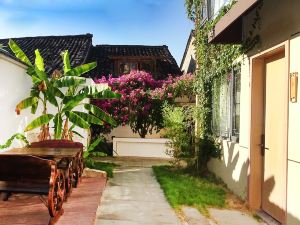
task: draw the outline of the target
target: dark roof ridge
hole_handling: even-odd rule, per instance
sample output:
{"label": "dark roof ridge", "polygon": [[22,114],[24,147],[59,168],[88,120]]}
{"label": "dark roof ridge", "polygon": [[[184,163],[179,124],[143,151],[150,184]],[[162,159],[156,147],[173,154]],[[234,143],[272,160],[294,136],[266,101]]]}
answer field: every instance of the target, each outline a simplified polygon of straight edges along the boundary
{"label": "dark roof ridge", "polygon": [[7,38],[0,38],[0,40],[3,39],[1,40],[8,39],[14,39],[12,40],[21,39],[25,39],[46,38],[64,38],[81,37],[87,37],[92,38],[93,36],[94,35],[90,33],[86,33],[86,34],[64,35],[56,35],[36,36],[19,37]]}
{"label": "dark roof ridge", "polygon": [[104,46],[113,47],[148,47],[159,48],[163,47],[168,48],[168,46],[166,45],[128,45],[116,44],[118,45],[110,44],[100,44],[93,46],[96,47],[106,47]]}

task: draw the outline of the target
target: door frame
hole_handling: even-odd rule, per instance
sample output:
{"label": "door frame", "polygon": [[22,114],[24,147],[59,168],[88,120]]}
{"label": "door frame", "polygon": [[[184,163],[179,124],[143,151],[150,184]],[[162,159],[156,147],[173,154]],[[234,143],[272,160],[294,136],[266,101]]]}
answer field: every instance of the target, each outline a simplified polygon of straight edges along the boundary
{"label": "door frame", "polygon": [[262,194],[262,186],[264,171],[264,163],[260,148],[261,140],[261,136],[264,132],[264,97],[265,85],[264,81],[265,71],[265,59],[280,52],[284,51],[285,55],[285,79],[283,87],[286,94],[286,99],[283,106],[286,110],[285,111],[284,132],[284,144],[286,147],[283,157],[285,172],[285,191],[284,214],[283,225],[286,225],[287,211],[287,168],[288,146],[288,121],[289,87],[289,41],[286,41],[278,45],[268,49],[260,53],[250,57],[250,125],[250,169],[248,179],[248,200],[250,208],[257,210],[261,210]]}

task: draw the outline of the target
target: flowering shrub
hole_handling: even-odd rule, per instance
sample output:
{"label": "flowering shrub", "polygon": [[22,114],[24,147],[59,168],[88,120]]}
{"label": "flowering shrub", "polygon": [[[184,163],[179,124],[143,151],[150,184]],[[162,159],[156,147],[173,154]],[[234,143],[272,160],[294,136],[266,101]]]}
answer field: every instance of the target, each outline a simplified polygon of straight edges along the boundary
{"label": "flowering shrub", "polygon": [[[162,107],[164,102],[173,103],[176,96],[177,97],[182,94],[182,90],[185,90],[191,81],[193,76],[191,75],[184,75],[180,77],[174,78],[170,76],[167,80],[154,80],[151,74],[143,71],[133,71],[129,74],[125,74],[117,78],[110,77],[107,79],[104,77],[94,81],[97,83],[108,83],[112,90],[113,91],[122,95],[121,99],[103,100],[92,100],[93,104],[97,105],[112,115],[119,125],[130,125],[132,131],[139,134],[143,139],[147,133],[152,134],[153,130],[157,132],[163,127],[162,114]],[[106,132],[109,132],[111,128],[110,125],[106,124]]]}

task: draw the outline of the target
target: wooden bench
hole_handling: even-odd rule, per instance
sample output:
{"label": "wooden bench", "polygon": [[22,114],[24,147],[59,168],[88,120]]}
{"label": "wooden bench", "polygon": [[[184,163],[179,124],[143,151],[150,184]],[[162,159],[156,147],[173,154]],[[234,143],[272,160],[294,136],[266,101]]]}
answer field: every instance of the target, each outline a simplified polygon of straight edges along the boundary
{"label": "wooden bench", "polygon": [[63,171],[58,169],[55,161],[28,155],[29,156],[13,155],[0,155],[0,192],[11,194],[12,193],[28,193],[42,195],[47,195],[47,198],[43,201],[47,207],[50,215],[55,222],[63,212],[62,204],[63,205],[65,190],[65,180]]}

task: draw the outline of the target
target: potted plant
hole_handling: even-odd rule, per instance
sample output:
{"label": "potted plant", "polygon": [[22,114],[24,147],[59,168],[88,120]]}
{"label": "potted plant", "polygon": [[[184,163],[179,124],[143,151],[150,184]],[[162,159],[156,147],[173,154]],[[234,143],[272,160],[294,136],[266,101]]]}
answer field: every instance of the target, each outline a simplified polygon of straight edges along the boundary
{"label": "potted plant", "polygon": [[[31,107],[31,112],[35,114],[40,103],[43,107],[42,114],[27,125],[24,131],[27,132],[40,127],[40,132],[38,136],[41,147],[47,145],[47,147],[58,146],[60,142],[64,147],[72,142],[73,135],[81,135],[74,130],[75,126],[88,130],[91,124],[103,125],[103,121],[114,126],[116,123],[114,119],[100,108],[94,105],[84,102],[87,98],[100,99],[120,98],[122,96],[111,91],[107,85],[85,85],[86,79],[81,77],[81,75],[95,68],[97,64],[94,62],[71,68],[68,50],[62,53],[62,58],[64,66],[62,71],[56,70],[49,76],[45,71],[44,60],[40,54],[39,50],[35,50],[35,63],[31,63],[29,59],[17,44],[13,40],[9,40],[9,45],[16,57],[28,66],[27,73],[31,78],[33,85],[31,89],[30,96],[21,101],[17,104],[16,109],[17,114],[20,114],[21,110]],[[52,121],[54,125],[54,139],[50,136],[49,125]],[[56,113],[49,113],[47,107],[50,103],[57,109]],[[87,112],[76,111],[76,106],[82,105]],[[32,144],[36,146],[38,144]]]}

